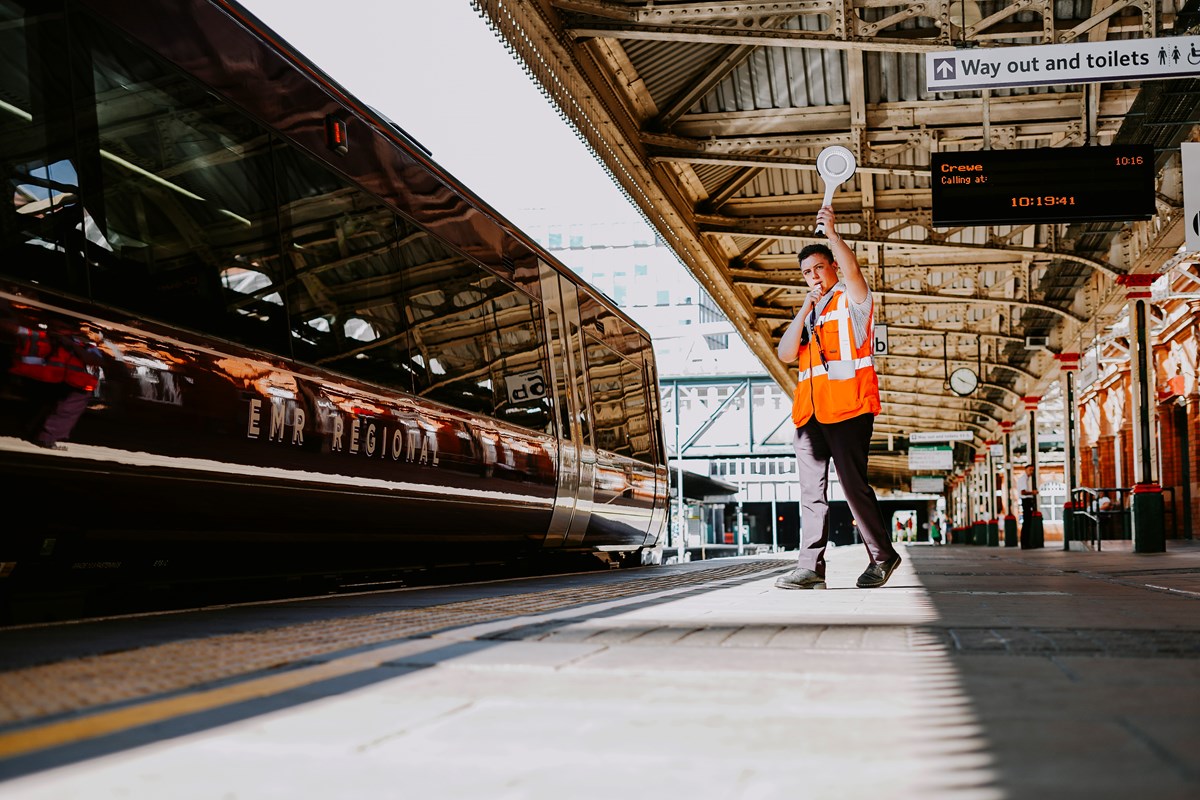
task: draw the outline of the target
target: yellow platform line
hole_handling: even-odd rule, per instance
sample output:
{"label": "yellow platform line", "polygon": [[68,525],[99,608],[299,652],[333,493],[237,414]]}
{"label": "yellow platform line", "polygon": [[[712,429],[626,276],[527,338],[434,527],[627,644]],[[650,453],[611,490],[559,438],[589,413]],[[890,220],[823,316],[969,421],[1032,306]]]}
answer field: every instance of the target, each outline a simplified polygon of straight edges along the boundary
{"label": "yellow platform line", "polygon": [[443,646],[444,642],[433,643],[423,641],[401,643],[377,650],[348,656],[324,663],[249,680],[233,685],[195,692],[182,696],[147,702],[130,707],[92,714],[82,718],[60,721],[0,735],[0,758],[10,758],[120,732],[146,725],[251,700],[268,697],[323,681],[375,668],[390,660]]}

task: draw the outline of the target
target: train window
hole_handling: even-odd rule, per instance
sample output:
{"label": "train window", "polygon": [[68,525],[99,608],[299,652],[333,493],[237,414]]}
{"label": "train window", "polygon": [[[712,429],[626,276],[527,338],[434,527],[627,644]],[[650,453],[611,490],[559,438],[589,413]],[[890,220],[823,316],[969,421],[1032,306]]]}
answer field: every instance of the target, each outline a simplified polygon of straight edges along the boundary
{"label": "train window", "polygon": [[654,462],[655,438],[650,405],[653,402],[647,389],[646,371],[640,358],[635,361],[625,360],[625,413],[629,415],[629,445],[632,456],[645,462]]}
{"label": "train window", "polygon": [[496,386],[491,364],[500,354],[493,321],[495,296],[506,291],[506,285],[497,277],[462,256],[447,252],[445,257],[408,270],[404,288],[406,312],[412,329],[415,391],[419,395],[466,410],[491,415],[495,413]]}
{"label": "train window", "polygon": [[[592,389],[592,416],[596,447],[623,456],[634,456],[634,447],[631,440],[630,412],[629,403],[632,393],[643,393],[641,375],[631,375],[638,371],[632,364],[606,345],[588,333],[585,337],[587,345],[588,369],[588,384]],[[646,414],[646,401],[641,398],[641,415]],[[634,386],[625,382],[634,377]]]}
{"label": "train window", "polygon": [[653,461],[654,443],[650,416],[647,401],[646,385],[641,364],[623,358],[625,406],[631,455],[635,458],[648,462]]}
{"label": "train window", "polygon": [[579,424],[581,441],[585,446],[593,444],[593,438],[592,426],[588,412],[588,402],[586,388],[585,368],[581,356],[583,352],[581,329],[576,322],[568,318],[567,324],[568,334],[568,345],[573,356],[572,360],[574,367],[574,379],[569,385],[569,389],[574,392],[576,399],[577,417]]}
{"label": "train window", "polygon": [[414,366],[410,358],[408,325],[404,313],[400,248],[403,234],[392,211],[375,198],[349,184],[313,158],[290,148],[276,155],[281,240],[288,260],[286,298],[291,321],[292,345],[297,360],[329,368],[385,387],[412,392]]}
{"label": "train window", "polygon": [[656,374],[651,361],[646,360],[646,381],[647,391],[646,395],[649,403],[651,432],[652,432],[652,457],[650,461],[660,464],[666,464],[666,453],[662,427],[654,421],[662,419],[662,402],[661,391],[657,383]]}
{"label": "train window", "polygon": [[540,305],[516,288],[503,284],[505,291],[493,299],[493,317],[499,349],[498,356],[492,363],[497,418],[529,428],[553,434],[548,381],[544,366],[545,361],[539,333]]}
{"label": "train window", "polygon": [[73,145],[74,125],[69,97],[65,94],[70,83],[70,59],[65,57],[67,38],[62,12],[51,4],[40,4],[40,13],[26,12],[22,4],[0,0],[0,48],[5,64],[0,71],[0,136],[6,193],[0,211],[0,272],[57,289],[86,294],[86,282],[81,267],[89,233],[96,238],[95,226],[86,217],[79,197],[78,174]]}
{"label": "train window", "polygon": [[547,314],[550,333],[550,351],[556,383],[556,389],[554,393],[555,402],[558,406],[559,437],[570,440],[574,438],[571,422],[568,394],[569,386],[569,378],[558,314],[547,307]]}
{"label": "train window", "polygon": [[77,116],[95,123],[95,135],[80,135],[84,199],[99,197],[89,211],[104,245],[92,249],[90,286],[95,300],[151,318],[200,330],[281,355],[291,354],[282,292],[285,265],[280,260],[270,158],[272,140],[262,128],[177,71],[125,41],[102,24],[81,16],[71,33],[82,38],[92,59],[91,82],[76,99]]}
{"label": "train window", "polygon": [[632,360],[623,356],[589,333],[585,337],[596,447],[611,452],[654,463],[656,450],[660,445],[653,429],[651,411],[657,412],[656,400],[648,395],[647,388],[648,384],[641,359]]}

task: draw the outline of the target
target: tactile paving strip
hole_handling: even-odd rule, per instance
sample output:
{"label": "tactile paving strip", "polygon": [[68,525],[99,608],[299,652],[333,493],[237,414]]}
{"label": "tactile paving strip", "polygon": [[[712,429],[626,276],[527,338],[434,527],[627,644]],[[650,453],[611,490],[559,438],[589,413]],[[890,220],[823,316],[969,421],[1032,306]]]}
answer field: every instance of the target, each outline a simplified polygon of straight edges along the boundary
{"label": "tactile paving strip", "polygon": [[1028,628],[952,628],[933,631],[947,646],[951,652],[971,654],[988,654],[1038,656],[1068,655],[1143,658],[1194,658],[1200,655],[1200,631],[1184,630]]}
{"label": "tactile paving strip", "polygon": [[0,726],[155,696],[296,664],[307,659],[464,626],[740,578],[794,566],[792,560],[765,560],[543,591],[516,594],[305,623],[273,629],[181,641],[0,673]]}
{"label": "tactile paving strip", "polygon": [[672,626],[668,625],[633,626],[628,625],[616,627],[592,623],[584,623],[564,626],[559,623],[539,623],[482,637],[497,640],[545,641],[558,643],[581,642],[628,646],[712,647],[735,648],[772,648],[835,651],[919,653],[925,651],[943,653],[947,648],[941,637],[920,626],[892,625],[825,625],[821,624]]}

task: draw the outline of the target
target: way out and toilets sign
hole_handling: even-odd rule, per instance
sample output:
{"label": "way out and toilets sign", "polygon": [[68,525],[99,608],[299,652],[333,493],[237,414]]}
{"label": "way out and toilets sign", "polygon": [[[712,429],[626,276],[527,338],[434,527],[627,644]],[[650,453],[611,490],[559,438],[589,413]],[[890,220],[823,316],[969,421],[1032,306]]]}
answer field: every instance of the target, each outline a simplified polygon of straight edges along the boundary
{"label": "way out and toilets sign", "polygon": [[962,49],[953,51],[929,52],[925,54],[926,82],[928,91],[940,92],[1024,86],[1091,83],[1187,77],[1200,74],[1200,36],[1175,37],[1030,46]]}

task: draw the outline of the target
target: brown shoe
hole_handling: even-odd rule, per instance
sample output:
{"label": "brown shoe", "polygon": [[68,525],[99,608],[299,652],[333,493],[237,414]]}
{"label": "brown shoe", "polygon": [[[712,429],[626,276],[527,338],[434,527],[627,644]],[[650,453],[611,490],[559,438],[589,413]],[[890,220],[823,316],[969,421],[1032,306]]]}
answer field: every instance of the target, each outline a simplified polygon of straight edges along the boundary
{"label": "brown shoe", "polygon": [[880,563],[872,563],[859,578],[856,584],[858,588],[878,588],[885,584],[894,570],[899,566],[902,560],[900,556],[896,553],[891,560]]}

